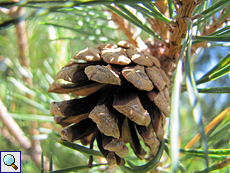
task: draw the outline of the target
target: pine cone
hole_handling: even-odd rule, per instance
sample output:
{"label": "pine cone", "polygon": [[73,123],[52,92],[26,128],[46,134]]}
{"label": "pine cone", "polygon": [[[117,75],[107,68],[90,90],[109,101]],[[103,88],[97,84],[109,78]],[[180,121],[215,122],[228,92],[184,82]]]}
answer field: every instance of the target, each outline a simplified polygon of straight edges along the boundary
{"label": "pine cone", "polygon": [[157,58],[152,56],[146,52],[140,50],[126,41],[122,41],[117,44],[100,44],[94,49],[85,49],[75,54],[72,61],[60,70],[56,75],[56,79],[63,79],[70,83],[62,83],[54,82],[51,86],[48,91],[58,93],[70,93],[78,98],[66,101],[58,102],[52,102],[50,112],[54,118],[55,122],[65,128],[61,132],[61,140],[65,140],[73,142],[79,139],[84,146],[90,144],[91,148],[95,139],[97,140],[98,147],[110,165],[116,164],[122,166],[125,164],[124,157],[128,155],[129,150],[125,143],[130,143],[131,147],[136,155],[141,159],[145,158],[146,152],[141,146],[140,139],[148,146],[152,153],[157,152],[160,142],[163,138],[164,132],[165,117],[169,115],[170,100],[168,91],[169,81],[165,73],[160,67],[160,63]]}

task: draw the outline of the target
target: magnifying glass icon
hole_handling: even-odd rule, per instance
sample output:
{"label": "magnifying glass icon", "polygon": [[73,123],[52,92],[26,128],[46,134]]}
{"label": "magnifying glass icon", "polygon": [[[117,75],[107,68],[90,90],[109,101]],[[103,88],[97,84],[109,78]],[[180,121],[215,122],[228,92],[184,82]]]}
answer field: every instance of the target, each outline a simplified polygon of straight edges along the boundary
{"label": "magnifying glass icon", "polygon": [[9,154],[8,154],[4,156],[3,160],[4,164],[8,166],[12,166],[16,171],[18,168],[15,164],[15,159],[13,155]]}

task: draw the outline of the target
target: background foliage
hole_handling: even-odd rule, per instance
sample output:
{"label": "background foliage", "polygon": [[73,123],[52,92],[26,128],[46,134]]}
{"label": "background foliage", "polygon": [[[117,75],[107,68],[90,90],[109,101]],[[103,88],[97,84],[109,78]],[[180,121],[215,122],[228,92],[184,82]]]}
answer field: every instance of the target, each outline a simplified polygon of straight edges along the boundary
{"label": "background foliage", "polygon": [[[154,17],[163,21],[168,25],[176,18],[175,8],[170,0],[166,1],[169,13],[167,17],[163,14],[153,5],[155,1],[149,1],[141,5],[133,4],[139,1],[126,1],[130,6],[117,3],[118,9],[110,5],[111,1],[73,1],[44,3],[40,1],[35,4],[32,0],[28,3],[21,1],[20,8],[23,8],[23,18],[12,15],[10,11],[15,4],[11,2],[0,2],[0,75],[0,97],[8,111],[34,147],[41,147],[41,150],[35,149],[39,153],[43,152],[46,166],[50,161],[46,159],[51,157],[54,168],[63,172],[64,168],[87,165],[88,155],[66,148],[58,143],[60,128],[54,124],[52,118],[49,114],[49,106],[51,102],[68,98],[70,96],[47,93],[47,89],[53,81],[56,73],[65,64],[69,61],[76,52],[87,47],[92,47],[99,43],[104,42],[116,43],[121,40],[130,40],[129,36],[114,19],[112,15],[116,13],[126,19],[127,25],[126,30],[134,30],[133,35],[137,35],[134,40],[140,38],[144,41],[148,38],[161,40],[165,39],[153,31],[146,19]],[[177,68],[173,74],[173,86],[171,94],[172,98],[171,109],[171,120],[166,127],[168,141],[162,161],[158,166],[164,172],[176,171],[178,167],[178,156],[180,161],[179,168],[188,172],[199,171],[206,168],[208,163],[209,167],[225,160],[229,163],[229,142],[230,128],[229,107],[230,103],[229,96],[230,91],[229,60],[230,56],[229,51],[230,32],[228,16],[224,24],[206,36],[199,36],[205,26],[210,26],[215,22],[213,16],[220,21],[230,14],[229,1],[221,0],[206,0],[194,9],[193,15],[198,15],[197,20],[192,21],[187,30],[187,35],[182,43],[185,53],[182,51]],[[30,159],[30,153],[21,146],[16,137],[12,135],[4,124],[0,122],[1,129],[0,138],[0,150],[22,150],[22,172],[39,172],[40,169],[34,160]],[[18,41],[17,27],[13,27],[22,19],[26,19],[26,31],[28,51],[24,58],[30,61],[28,69],[20,58],[20,49]],[[90,169],[82,169],[81,172],[121,172],[120,168],[116,166],[103,166]],[[188,151],[186,146],[198,132],[201,132],[201,140],[190,146]],[[203,41],[209,42],[191,54],[191,46]],[[136,165],[143,165],[147,161],[138,161],[131,152],[128,159]],[[204,137],[204,127],[211,124],[210,122],[216,122],[215,126],[210,128]],[[218,172],[230,172],[230,167],[226,166]],[[96,163],[105,163],[101,158],[97,156]],[[222,115],[223,119],[211,121],[215,118]],[[167,155],[167,151],[172,154],[171,161]],[[179,153],[172,153],[180,148]],[[206,78],[201,78],[209,72]],[[76,167],[75,171],[83,167]],[[219,113],[225,110],[224,115]],[[216,153],[211,149],[217,149]],[[179,113],[175,112],[178,107]],[[217,167],[212,169],[218,171]],[[31,85],[28,80],[32,81]]]}

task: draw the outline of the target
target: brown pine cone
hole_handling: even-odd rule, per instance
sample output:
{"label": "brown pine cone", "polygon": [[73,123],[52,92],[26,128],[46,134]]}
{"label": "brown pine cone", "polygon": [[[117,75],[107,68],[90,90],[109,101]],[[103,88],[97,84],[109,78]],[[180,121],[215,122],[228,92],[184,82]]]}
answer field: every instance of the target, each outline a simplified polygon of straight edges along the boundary
{"label": "brown pine cone", "polygon": [[130,143],[131,146],[138,158],[143,159],[146,154],[140,143],[140,139],[146,144],[153,153],[157,151],[160,142],[163,138],[164,134],[165,117],[169,115],[170,100],[168,90],[169,84],[169,80],[164,72],[160,67],[160,63],[157,58],[152,56],[146,52],[140,50],[136,47],[125,41],[121,41],[117,44],[100,44],[94,49],[85,49],[75,54],[72,61],[60,70],[56,75],[56,79],[63,79],[69,82],[63,83],[54,82],[50,87],[48,91],[58,93],[70,93],[78,98],[66,101],[51,103],[50,112],[54,118],[55,122],[65,128],[61,132],[61,140],[66,140],[72,142],[80,140],[83,145],[92,145],[96,138],[98,147],[110,165],[116,164],[122,166],[125,164],[124,157],[128,155],[129,150],[125,143]]}

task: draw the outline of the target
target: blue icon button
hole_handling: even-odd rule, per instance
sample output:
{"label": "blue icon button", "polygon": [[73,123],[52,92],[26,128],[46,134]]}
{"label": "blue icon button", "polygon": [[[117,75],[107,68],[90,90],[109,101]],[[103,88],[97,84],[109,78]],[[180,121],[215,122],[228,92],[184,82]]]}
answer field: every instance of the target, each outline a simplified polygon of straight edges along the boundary
{"label": "blue icon button", "polygon": [[8,166],[12,166],[16,171],[18,168],[15,164],[15,159],[13,155],[9,154],[8,154],[4,156],[3,160],[4,164]]}

